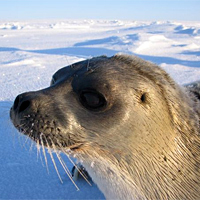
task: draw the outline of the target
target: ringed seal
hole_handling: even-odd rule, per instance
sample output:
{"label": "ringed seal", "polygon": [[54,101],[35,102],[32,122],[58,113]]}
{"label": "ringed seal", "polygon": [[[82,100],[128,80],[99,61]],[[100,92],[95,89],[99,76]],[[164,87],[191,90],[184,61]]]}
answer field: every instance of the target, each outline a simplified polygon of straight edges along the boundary
{"label": "ringed seal", "polygon": [[195,83],[186,87],[179,87],[164,70],[153,64],[134,56],[122,55],[116,55],[112,57],[102,56],[79,62],[58,70],[53,76],[50,87],[39,91],[23,93],[16,97],[14,104],[10,112],[11,119],[15,127],[35,141],[64,152],[70,149],[71,155],[75,155],[85,168],[93,180],[104,194],[107,199],[161,200],[200,200],[200,158],[199,113],[200,107],[199,100],[200,92],[199,85]]}

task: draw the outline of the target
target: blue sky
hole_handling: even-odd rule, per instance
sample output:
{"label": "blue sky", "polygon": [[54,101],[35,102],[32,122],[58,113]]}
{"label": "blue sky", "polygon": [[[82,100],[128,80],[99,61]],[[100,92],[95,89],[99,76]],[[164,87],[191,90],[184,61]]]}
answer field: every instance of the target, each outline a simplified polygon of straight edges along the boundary
{"label": "blue sky", "polygon": [[200,21],[200,0],[0,0],[0,20],[15,20],[38,19],[110,19],[147,20],[191,20]]}

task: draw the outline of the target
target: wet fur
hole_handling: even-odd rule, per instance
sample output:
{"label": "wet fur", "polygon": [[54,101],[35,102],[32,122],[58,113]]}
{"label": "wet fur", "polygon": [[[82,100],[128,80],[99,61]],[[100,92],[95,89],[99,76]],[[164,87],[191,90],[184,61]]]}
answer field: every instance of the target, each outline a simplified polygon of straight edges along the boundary
{"label": "wet fur", "polygon": [[[70,154],[76,156],[102,191],[107,199],[121,199],[150,200],[160,199],[164,200],[191,199],[196,200],[200,199],[200,157],[199,152],[200,148],[199,123],[199,100],[195,92],[199,92],[199,87],[188,87],[184,88],[177,85],[165,71],[153,64],[133,56],[117,55],[111,58],[99,57],[77,63],[60,70],[53,76],[53,86],[40,91],[23,94],[23,98],[31,99],[31,105],[29,109],[16,115],[11,109],[11,117],[14,124],[18,129],[25,129],[24,133],[36,141],[52,148],[56,148],[65,152],[70,149]],[[90,112],[80,104],[78,95],[80,90],[88,87],[92,87],[104,94],[108,103],[106,109],[100,112]],[[45,135],[45,139],[42,139],[41,134]]]}

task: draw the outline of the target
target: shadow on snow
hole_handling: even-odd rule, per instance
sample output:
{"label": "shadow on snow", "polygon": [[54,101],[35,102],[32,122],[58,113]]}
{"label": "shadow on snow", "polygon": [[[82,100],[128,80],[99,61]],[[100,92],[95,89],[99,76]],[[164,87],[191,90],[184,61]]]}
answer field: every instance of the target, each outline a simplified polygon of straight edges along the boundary
{"label": "shadow on snow", "polygon": [[[43,54],[62,55],[68,55],[80,57],[85,57],[85,58],[103,55],[109,56],[113,56],[120,51],[104,48],[92,47],[88,47],[80,46],[80,45],[101,44],[101,42],[105,41],[109,42],[113,42],[113,37],[110,38],[95,40],[88,41],[80,43],[75,44],[75,46],[71,47],[50,49],[34,50],[24,50],[16,48],[8,47],[0,47],[0,52],[9,51],[13,52],[14,51],[21,51],[35,53]],[[177,58],[158,56],[152,56],[132,53],[132,52],[127,51],[125,52],[120,52],[122,53],[135,55],[144,59],[155,63],[159,65],[162,63],[171,64],[178,64],[191,67],[200,67],[200,62],[198,61],[193,61],[177,59]],[[193,54],[199,56],[200,52],[198,51],[184,51],[181,53],[191,55]]]}

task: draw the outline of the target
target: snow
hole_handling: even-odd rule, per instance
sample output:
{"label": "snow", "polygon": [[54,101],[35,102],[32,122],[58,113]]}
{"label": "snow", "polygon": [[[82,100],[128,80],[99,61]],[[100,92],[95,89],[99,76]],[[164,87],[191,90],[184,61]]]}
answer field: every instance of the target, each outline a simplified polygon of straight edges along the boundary
{"label": "snow", "polygon": [[[22,22],[18,21],[13,22],[5,21],[0,21],[0,156],[0,199],[104,199],[103,195],[93,182],[91,187],[85,180],[81,179],[77,180],[76,183],[80,190],[78,191],[65,173],[61,165],[55,155],[53,154],[63,182],[62,184],[57,175],[49,154],[47,154],[49,173],[47,171],[44,158],[37,155],[36,147],[25,137],[19,134],[12,125],[9,119],[9,110],[16,96],[20,93],[28,91],[38,90],[48,86],[55,71],[62,67],[70,64],[93,56],[104,55],[110,56],[119,52],[130,54],[134,54],[152,62],[156,63],[166,70],[179,84],[184,84],[195,81],[200,79],[200,22],[157,21],[128,21],[86,20],[53,20],[49,21],[26,21]],[[62,155],[70,171],[73,165],[66,156]]]}

